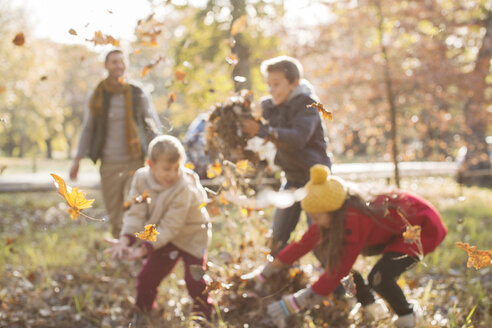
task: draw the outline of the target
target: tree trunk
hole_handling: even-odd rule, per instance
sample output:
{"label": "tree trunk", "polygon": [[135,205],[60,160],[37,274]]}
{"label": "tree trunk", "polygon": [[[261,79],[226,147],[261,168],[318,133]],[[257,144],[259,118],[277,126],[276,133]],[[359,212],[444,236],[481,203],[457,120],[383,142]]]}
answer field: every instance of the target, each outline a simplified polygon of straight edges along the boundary
{"label": "tree trunk", "polygon": [[390,133],[391,137],[391,149],[392,157],[394,165],[394,177],[396,186],[400,188],[400,180],[398,162],[397,128],[397,111],[394,99],[394,94],[392,88],[390,66],[387,50],[383,42],[383,17],[380,3],[377,0],[376,4],[378,15],[379,20],[378,29],[379,35],[379,39],[381,50],[384,60],[384,79],[387,95],[388,104],[390,111],[390,117],[391,129]]}
{"label": "tree trunk", "polygon": [[52,153],[52,140],[51,138],[47,138],[45,139],[46,149],[46,154],[48,159],[52,159],[53,158]]}
{"label": "tree trunk", "polygon": [[[245,89],[251,89],[249,54],[250,56],[249,46],[244,39],[241,32],[233,36],[234,40],[231,50],[232,53],[237,56],[238,60],[232,71],[232,76],[236,92]],[[232,20],[231,29],[233,23],[242,16],[246,14],[246,4],[245,0],[231,0],[232,10]]]}
{"label": "tree trunk", "polygon": [[466,88],[467,99],[464,106],[465,129],[465,133],[464,137],[467,149],[464,165],[460,170],[462,181],[468,184],[490,185],[492,179],[490,173],[467,178],[467,174],[474,170],[490,170],[491,166],[486,142],[488,119],[488,115],[486,107],[486,99],[485,92],[487,88],[487,83],[486,79],[490,69],[490,64],[492,48],[492,12],[488,12],[488,15],[484,22],[484,26],[486,30],[476,61],[474,70],[464,77]]}

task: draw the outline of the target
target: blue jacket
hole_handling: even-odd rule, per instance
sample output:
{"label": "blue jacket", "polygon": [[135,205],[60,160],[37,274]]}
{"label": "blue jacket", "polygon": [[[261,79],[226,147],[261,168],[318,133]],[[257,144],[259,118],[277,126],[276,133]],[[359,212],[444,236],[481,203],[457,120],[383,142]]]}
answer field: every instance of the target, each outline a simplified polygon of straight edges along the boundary
{"label": "blue jacket", "polygon": [[[295,88],[284,103],[278,105],[274,105],[270,96],[260,102],[263,109],[263,117],[268,121],[268,125],[276,130],[278,135],[277,140],[277,152],[275,158],[275,164],[281,167],[285,173],[287,181],[291,184],[301,186],[309,181],[309,169],[315,164],[323,164],[331,168],[331,162],[326,151],[327,145],[324,134],[324,130],[320,115],[316,108],[307,106],[319,100],[306,80],[301,80],[299,86]],[[265,131],[269,126],[262,126],[258,135],[263,138],[266,134]]]}

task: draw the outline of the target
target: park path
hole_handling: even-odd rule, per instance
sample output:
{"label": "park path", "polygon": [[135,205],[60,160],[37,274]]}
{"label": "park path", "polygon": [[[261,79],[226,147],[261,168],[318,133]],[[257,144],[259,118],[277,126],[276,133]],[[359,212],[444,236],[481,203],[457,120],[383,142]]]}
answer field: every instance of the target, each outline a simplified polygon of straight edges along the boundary
{"label": "park path", "polygon": [[[0,193],[10,192],[54,190],[53,179],[49,173],[54,173],[59,175],[66,181],[69,186],[90,189],[99,187],[100,181],[99,172],[86,172],[80,171],[78,181],[71,181],[68,177],[68,172],[44,172],[0,175]],[[366,180],[392,177],[394,173],[394,164],[387,162],[378,162],[376,163],[354,163],[334,164],[332,169],[333,173],[347,180]],[[399,168],[401,177],[436,176],[454,176],[458,165],[454,162],[401,162]],[[213,181],[207,180],[202,183],[207,186],[213,184]]]}

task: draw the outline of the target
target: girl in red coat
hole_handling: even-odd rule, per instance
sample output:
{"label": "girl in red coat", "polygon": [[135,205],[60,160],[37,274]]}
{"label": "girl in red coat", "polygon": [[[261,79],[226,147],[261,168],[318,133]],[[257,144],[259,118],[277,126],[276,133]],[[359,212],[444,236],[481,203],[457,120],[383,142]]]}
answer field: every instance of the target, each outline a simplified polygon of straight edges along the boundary
{"label": "girl in red coat", "polygon": [[[318,304],[336,288],[342,278],[349,274],[359,254],[383,254],[368,276],[368,284],[359,273],[353,273],[357,299],[366,310],[376,306],[372,291],[376,292],[390,305],[397,316],[394,323],[397,327],[414,327],[416,318],[412,307],[396,282],[400,275],[425,255],[433,251],[443,240],[447,232],[436,209],[427,201],[413,194],[397,191],[379,195],[369,202],[348,189],[344,181],[331,175],[327,167],[319,164],[312,167],[310,173],[310,180],[306,185],[307,194],[300,204],[308,214],[314,223],[299,241],[290,244],[278,254],[274,261],[266,264],[256,279],[261,283],[267,282],[269,277],[286,265],[291,265],[302,256],[316,248],[323,255],[326,270],[313,285],[290,295],[285,296],[279,301],[269,305],[268,312],[280,327],[289,315]],[[417,238],[410,236],[413,231],[417,231]],[[406,230],[410,235],[402,236]]]}

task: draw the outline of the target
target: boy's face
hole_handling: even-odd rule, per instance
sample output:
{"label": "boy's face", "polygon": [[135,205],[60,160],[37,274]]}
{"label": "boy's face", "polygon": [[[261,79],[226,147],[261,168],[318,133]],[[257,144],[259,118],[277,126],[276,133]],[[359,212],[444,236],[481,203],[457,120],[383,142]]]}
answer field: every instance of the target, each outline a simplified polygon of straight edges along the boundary
{"label": "boy's face", "polygon": [[178,179],[179,173],[180,161],[179,160],[175,162],[170,162],[164,159],[160,159],[153,161],[149,159],[146,163],[149,165],[150,171],[154,177],[161,185],[165,187],[169,187],[173,185]]}
{"label": "boy's face", "polygon": [[274,105],[279,105],[286,101],[289,96],[294,89],[299,85],[299,80],[296,80],[291,84],[283,72],[271,71],[272,72],[267,72],[267,76],[266,81],[269,89],[269,93],[271,94]]}

